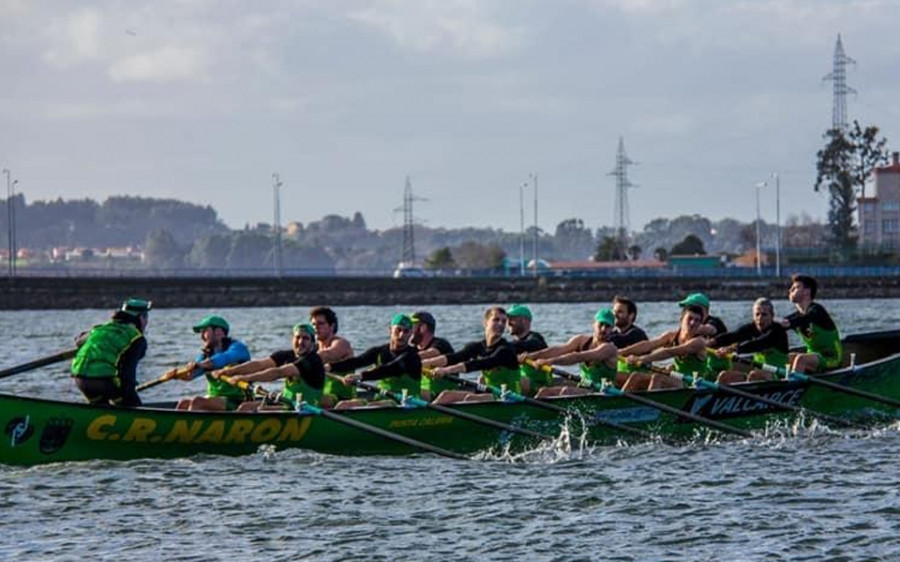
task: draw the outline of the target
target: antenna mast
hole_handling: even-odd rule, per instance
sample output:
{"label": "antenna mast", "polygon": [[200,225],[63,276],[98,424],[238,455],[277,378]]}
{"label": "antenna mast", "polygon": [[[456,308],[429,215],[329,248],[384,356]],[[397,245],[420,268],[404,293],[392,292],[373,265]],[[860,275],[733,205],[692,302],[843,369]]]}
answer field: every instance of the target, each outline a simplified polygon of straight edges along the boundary
{"label": "antenna mast", "polygon": [[608,174],[616,178],[615,210],[614,225],[616,236],[622,245],[624,251],[629,236],[630,230],[629,208],[627,190],[632,187],[637,187],[629,181],[627,175],[627,167],[636,163],[629,159],[625,151],[623,139],[620,135],[616,159],[616,165],[614,170]]}
{"label": "antenna mast", "polygon": [[855,65],[856,61],[846,55],[843,47],[841,35],[838,34],[833,57],[833,68],[832,72],[825,76],[822,80],[830,80],[833,84],[833,109],[832,128],[846,131],[848,126],[846,100],[847,94],[857,94],[855,90],[847,85],[846,80],[846,67],[849,63]]}

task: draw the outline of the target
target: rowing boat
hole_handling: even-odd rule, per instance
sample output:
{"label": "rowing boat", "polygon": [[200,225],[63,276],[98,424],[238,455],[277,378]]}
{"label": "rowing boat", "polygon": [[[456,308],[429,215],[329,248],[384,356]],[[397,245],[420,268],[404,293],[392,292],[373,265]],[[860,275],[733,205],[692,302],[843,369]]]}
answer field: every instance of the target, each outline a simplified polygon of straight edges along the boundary
{"label": "rowing boat", "polygon": [[[393,440],[376,438],[370,433],[326,417],[291,411],[258,413],[177,411],[168,402],[131,409],[73,403],[0,393],[0,464],[24,465],[96,459],[176,458],[199,454],[244,455],[259,451],[261,447],[279,449],[298,448],[334,455],[403,455],[419,452],[415,447]],[[537,440],[427,408],[386,406],[341,411],[345,418],[465,455],[496,448],[522,450],[538,444]],[[575,432],[583,427],[589,442],[603,444],[629,437],[614,428],[619,423],[674,438],[694,436],[702,426],[646,405],[599,393],[551,398],[546,400],[571,411]],[[900,401],[900,330],[852,335],[844,339],[848,365],[818,378],[847,387]],[[900,409],[801,380],[775,380],[740,385],[741,390],[820,413],[859,419],[900,417]],[[641,394],[670,407],[745,429],[758,429],[775,419],[792,415],[769,405],[714,389],[687,388]],[[558,433],[563,420],[557,412],[528,403],[495,401],[455,404],[450,408],[542,433]]]}

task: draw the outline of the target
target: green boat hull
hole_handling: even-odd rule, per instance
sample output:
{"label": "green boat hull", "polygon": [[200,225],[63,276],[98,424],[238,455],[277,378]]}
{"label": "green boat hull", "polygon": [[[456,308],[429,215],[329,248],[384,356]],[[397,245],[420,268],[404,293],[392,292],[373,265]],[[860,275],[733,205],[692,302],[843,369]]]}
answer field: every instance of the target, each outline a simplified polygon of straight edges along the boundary
{"label": "green boat hull", "polygon": [[[278,450],[296,448],[337,455],[408,455],[422,450],[321,416],[291,412],[257,413],[184,412],[158,406],[130,409],[79,404],[0,394],[0,464],[24,465],[96,459],[176,458],[200,454],[242,455],[255,453],[262,447]],[[458,404],[452,407],[477,416],[545,433],[559,434],[563,423],[568,423],[570,435],[585,432],[589,443],[612,443],[631,436],[603,423],[615,422],[673,438],[694,436],[701,425],[621,397],[593,394],[547,400],[572,412],[568,417],[530,404],[495,402]],[[511,433],[433,410],[421,408],[381,407],[341,411],[342,416],[450,451],[467,454],[494,449],[524,450],[539,445],[534,438]],[[900,331],[856,335],[845,339],[846,350],[857,358],[856,364],[822,376],[824,380],[900,400]],[[886,419],[900,416],[898,408],[800,381],[770,381],[739,386],[741,390],[825,414],[872,419],[873,415]],[[658,403],[745,429],[758,429],[777,418],[788,416],[776,408],[717,390],[683,389],[642,394]]]}

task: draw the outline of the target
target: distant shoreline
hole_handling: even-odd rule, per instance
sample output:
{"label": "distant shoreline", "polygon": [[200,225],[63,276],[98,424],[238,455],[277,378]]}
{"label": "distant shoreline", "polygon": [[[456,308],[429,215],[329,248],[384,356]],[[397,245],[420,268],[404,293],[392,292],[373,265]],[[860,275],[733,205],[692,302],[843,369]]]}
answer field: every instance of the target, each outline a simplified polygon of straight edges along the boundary
{"label": "distant shoreline", "polygon": [[[572,279],[552,277],[524,278],[438,278],[410,279],[342,277],[240,278],[56,278],[18,277],[0,279],[0,310],[28,310],[114,308],[127,298],[135,296],[152,300],[155,308],[212,308],[235,307],[312,306],[492,304],[514,302],[533,303],[599,302],[610,300],[615,295],[623,295],[639,302],[674,301],[691,292],[704,292],[713,300],[751,300],[761,296],[785,298],[789,282],[787,278],[722,279],[681,277],[659,278]],[[819,299],[900,298],[900,277],[830,277],[820,279]]]}

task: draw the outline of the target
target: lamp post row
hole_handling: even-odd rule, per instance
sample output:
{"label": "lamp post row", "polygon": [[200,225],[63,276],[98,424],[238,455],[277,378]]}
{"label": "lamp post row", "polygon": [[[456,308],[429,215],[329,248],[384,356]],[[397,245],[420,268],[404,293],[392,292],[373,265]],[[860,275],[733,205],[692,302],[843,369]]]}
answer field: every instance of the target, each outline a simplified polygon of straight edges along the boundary
{"label": "lamp post row", "polygon": [[17,251],[16,236],[16,228],[15,224],[16,220],[13,202],[15,187],[19,180],[11,180],[11,170],[7,168],[3,168],[2,173],[6,176],[7,192],[8,238],[8,249],[9,253],[8,260],[8,273],[9,277],[16,277],[16,255]]}
{"label": "lamp post row", "polygon": [[[778,172],[773,172],[770,177],[775,180],[776,196],[776,239],[775,243],[776,263],[776,269],[775,273],[777,278],[781,278],[781,236],[780,213],[780,177]],[[756,184],[756,264],[757,276],[761,276],[762,272],[761,267],[761,260],[760,231],[761,227],[760,200],[759,189],[768,185],[767,181],[763,181]]]}

